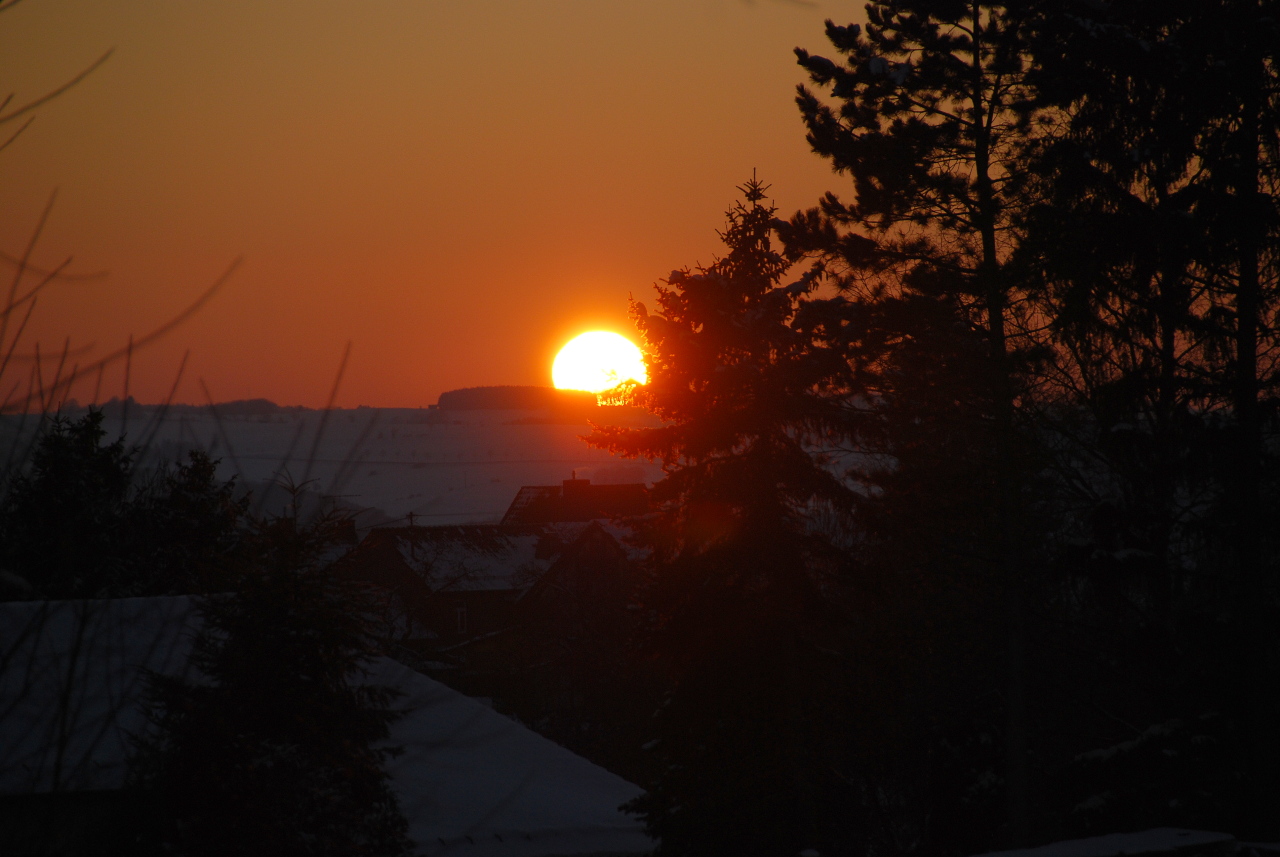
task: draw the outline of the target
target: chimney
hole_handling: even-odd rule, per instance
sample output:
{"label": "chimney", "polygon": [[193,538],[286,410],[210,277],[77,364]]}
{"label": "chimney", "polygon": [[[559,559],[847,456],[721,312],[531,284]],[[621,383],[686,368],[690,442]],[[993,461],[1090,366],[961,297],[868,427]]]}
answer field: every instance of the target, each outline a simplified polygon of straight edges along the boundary
{"label": "chimney", "polygon": [[576,478],[576,471],[572,471],[572,479],[562,481],[562,496],[565,501],[570,503],[584,499],[589,493],[590,479],[584,479],[580,480]]}

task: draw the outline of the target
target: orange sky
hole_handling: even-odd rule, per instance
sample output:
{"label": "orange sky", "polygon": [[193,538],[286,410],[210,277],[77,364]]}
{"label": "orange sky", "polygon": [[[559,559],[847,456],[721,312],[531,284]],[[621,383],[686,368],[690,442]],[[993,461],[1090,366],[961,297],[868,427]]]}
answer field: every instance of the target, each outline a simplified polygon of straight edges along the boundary
{"label": "orange sky", "polygon": [[[109,270],[103,280],[59,284],[43,296],[18,352],[94,346],[72,359],[89,361],[164,322],[188,304],[238,256],[245,262],[212,302],[174,333],[135,357],[130,391],[143,402],[164,399],[186,350],[191,352],[176,400],[202,402],[201,377],[217,400],[265,396],[283,404],[324,405],[346,342],[353,348],[337,404],[412,407],[431,404],[444,389],[486,384],[546,384],[557,347],[582,330],[604,327],[631,335],[627,294],[648,299],[654,281],[674,268],[709,261],[720,247],[715,233],[740,184],[757,168],[786,214],[848,184],[808,151],[792,92],[803,77],[790,50],[797,44],[830,56],[821,21],[861,19],[860,4],[774,0],[367,0],[225,0],[214,4],[166,0],[27,0],[0,16],[0,89],[20,103],[59,85],[111,47],[115,54],[81,85],[39,110],[35,123],[0,156],[0,251],[20,254],[51,190],[60,192],[35,260],[48,267],[73,254],[76,271]],[[102,399],[122,391],[123,365],[104,375]],[[6,371],[0,397],[30,370],[26,362]],[[93,397],[90,378],[71,391],[82,403]]]}

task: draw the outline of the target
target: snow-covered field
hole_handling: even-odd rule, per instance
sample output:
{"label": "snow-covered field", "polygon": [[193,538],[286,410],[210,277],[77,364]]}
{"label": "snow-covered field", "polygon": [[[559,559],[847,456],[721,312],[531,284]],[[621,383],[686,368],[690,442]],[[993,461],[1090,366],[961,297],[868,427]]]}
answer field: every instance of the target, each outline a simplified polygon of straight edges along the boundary
{"label": "snow-covered field", "polygon": [[[587,446],[580,438],[591,429],[584,423],[555,422],[547,413],[537,411],[397,409],[362,408],[327,412],[284,408],[265,414],[210,413],[209,409],[175,408],[159,419],[159,409],[134,407],[124,421],[116,410],[104,422],[110,440],[124,433],[129,442],[145,446],[144,462],[176,458],[192,448],[204,449],[220,460],[219,475],[255,488],[273,482],[306,483],[311,490],[338,496],[350,505],[381,510],[365,517],[368,524],[412,516],[422,524],[492,522],[499,520],[521,485],[554,485],[574,474],[597,483],[651,482],[661,477],[661,468],[648,462],[622,459]],[[0,421],[0,449],[23,448],[23,438],[16,438],[20,417],[10,416]],[[28,437],[36,418],[30,417],[20,433]]]}

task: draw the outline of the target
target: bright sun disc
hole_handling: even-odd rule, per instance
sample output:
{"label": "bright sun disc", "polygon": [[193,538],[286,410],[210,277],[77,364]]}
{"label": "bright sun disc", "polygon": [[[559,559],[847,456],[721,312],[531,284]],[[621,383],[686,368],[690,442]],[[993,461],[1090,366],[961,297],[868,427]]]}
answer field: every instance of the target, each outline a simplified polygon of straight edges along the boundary
{"label": "bright sun disc", "polygon": [[563,347],[555,358],[552,369],[553,384],[556,388],[588,391],[598,393],[611,389],[627,381],[635,381],[642,384],[648,379],[640,349],[626,338],[616,333],[604,331],[593,331],[579,335]]}

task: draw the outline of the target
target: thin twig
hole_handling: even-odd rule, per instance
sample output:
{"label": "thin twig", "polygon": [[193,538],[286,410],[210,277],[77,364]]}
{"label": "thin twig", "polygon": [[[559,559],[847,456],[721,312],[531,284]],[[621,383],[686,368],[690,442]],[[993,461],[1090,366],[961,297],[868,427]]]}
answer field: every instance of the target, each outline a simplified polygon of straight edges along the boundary
{"label": "thin twig", "polygon": [[349,339],[345,347],[343,356],[339,366],[329,398],[320,420],[307,461],[303,477],[300,483],[300,487],[305,487],[308,483],[315,459],[339,390],[340,384],[346,368],[350,353],[352,344]]}
{"label": "thin twig", "polygon": [[221,416],[218,411],[211,395],[203,378],[199,378],[199,383],[208,403],[209,409],[214,418],[217,430],[227,448],[230,457],[238,475],[245,477],[244,471],[240,464],[230,440],[224,429]]}
{"label": "thin twig", "polygon": [[183,375],[190,352],[189,348],[184,354],[169,393],[154,417],[150,425],[144,429],[144,438],[140,447],[144,453],[149,449],[164,422]]}
{"label": "thin twig", "polygon": [[[103,279],[109,275],[109,270],[102,270],[77,274],[61,273],[60,269],[56,269],[56,279],[69,282],[76,282]],[[0,250],[0,262],[15,266],[21,264],[20,259]],[[51,270],[28,264],[25,268],[32,273],[41,276],[47,276],[51,274]],[[68,257],[64,265],[72,260]]]}
{"label": "thin twig", "polygon": [[131,377],[131,367],[133,347],[133,337],[130,333],[125,356],[125,366],[121,415],[121,438],[127,435],[129,400],[130,396],[129,391]]}
{"label": "thin twig", "polygon": [[[31,116],[5,141],[0,144],[0,151],[2,151],[14,142],[35,120],[36,116]],[[0,7],[0,11],[3,11],[3,7]]]}
{"label": "thin twig", "polygon": [[[0,378],[3,378],[12,357],[15,349],[36,306],[34,299],[29,306],[27,311],[0,365]],[[0,413],[7,413],[7,410],[0,410]]]}
{"label": "thin twig", "polygon": [[[10,461],[6,463],[6,474],[11,465],[16,466],[18,463],[28,461],[35,447],[41,436],[46,414],[42,412],[38,416],[37,425],[28,443],[26,448],[16,462]],[[29,381],[27,399],[28,403],[35,398],[34,383],[34,366]],[[28,413],[28,409],[24,406],[23,416],[20,422],[20,427],[25,424]]]}
{"label": "thin twig", "polygon": [[67,400],[71,397],[72,385],[78,369],[78,363],[73,365],[71,373],[64,384],[64,390],[58,405],[58,410],[61,411]]}
{"label": "thin twig", "polygon": [[351,473],[360,449],[378,422],[380,414],[379,409],[373,409],[373,413],[367,424],[348,451],[346,458],[341,462],[326,493],[331,496],[337,496],[345,486],[346,481]]}
{"label": "thin twig", "polygon": [[13,396],[17,391],[20,388],[21,382],[17,381],[10,390],[9,394],[7,394],[3,402],[3,405],[0,405],[0,413],[3,413],[5,408],[7,407]]}
{"label": "thin twig", "polygon": [[5,304],[5,313],[0,322],[0,345],[4,342],[7,333],[8,319],[8,310],[14,306],[16,294],[22,279],[27,269],[30,258],[46,224],[57,196],[56,187],[51,193],[48,201],[39,218],[31,236],[17,265]]}
{"label": "thin twig", "polygon": [[266,487],[255,508],[255,517],[260,516],[265,506],[267,494],[272,488],[281,483],[281,478],[287,474],[287,469],[293,453],[306,427],[305,417],[299,415],[299,424],[280,464],[268,482]]}
{"label": "thin twig", "polygon": [[46,410],[44,398],[44,387],[42,373],[42,363],[38,341],[35,345],[34,377],[36,385],[36,390],[39,400],[42,414]]}
{"label": "thin twig", "polygon": [[15,297],[11,290],[10,301],[4,308],[0,308],[0,313],[6,317],[27,301],[32,300],[46,287],[61,275],[62,270],[71,264],[72,258],[68,257],[61,264],[51,271],[43,271],[28,264],[24,265],[20,260],[14,261],[21,271],[33,273],[43,277],[39,283],[20,297]]}
{"label": "thin twig", "polygon": [[57,391],[62,383],[62,374],[70,347],[70,338],[68,335],[64,342],[64,347],[54,376],[50,386],[50,391],[48,404],[45,410],[50,410],[56,398]]}
{"label": "thin twig", "polygon": [[[141,348],[158,340],[184,322],[202,308],[226,283],[242,262],[242,258],[237,258],[215,281],[211,286],[183,311],[145,336],[135,340],[131,339],[131,344],[108,354],[99,360],[79,371],[81,375],[99,371],[103,367],[129,355],[133,348]],[[18,403],[14,403],[13,407],[17,407]]]}
{"label": "thin twig", "polygon": [[[80,73],[61,86],[22,106],[0,116],[0,124],[6,123],[34,110],[64,93],[82,81],[105,62],[114,53],[114,48],[107,51],[100,57]],[[1,10],[8,7],[0,7]]]}

